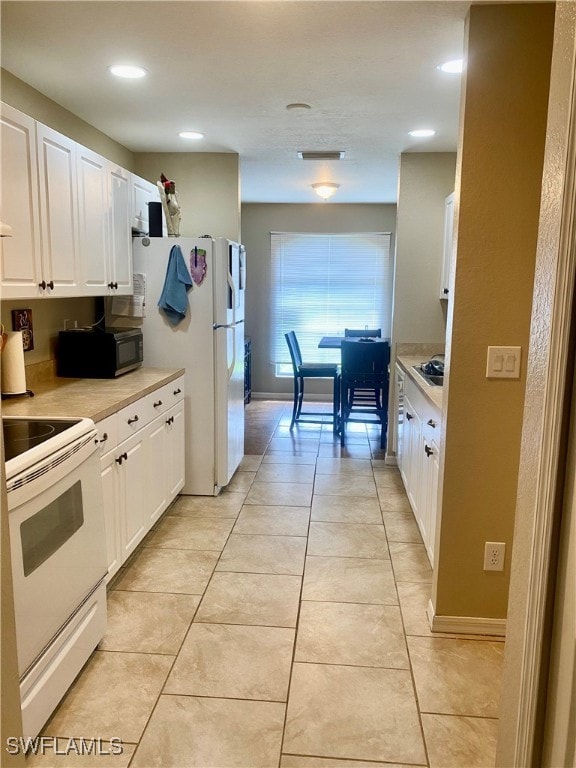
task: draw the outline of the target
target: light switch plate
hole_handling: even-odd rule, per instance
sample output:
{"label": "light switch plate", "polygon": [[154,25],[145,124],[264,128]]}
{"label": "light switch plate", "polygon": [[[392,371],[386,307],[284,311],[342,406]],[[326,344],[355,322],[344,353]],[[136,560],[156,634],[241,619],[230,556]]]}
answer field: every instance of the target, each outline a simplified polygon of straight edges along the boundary
{"label": "light switch plate", "polygon": [[515,346],[489,346],[487,349],[487,355],[486,378],[507,378],[520,379],[521,347]]}

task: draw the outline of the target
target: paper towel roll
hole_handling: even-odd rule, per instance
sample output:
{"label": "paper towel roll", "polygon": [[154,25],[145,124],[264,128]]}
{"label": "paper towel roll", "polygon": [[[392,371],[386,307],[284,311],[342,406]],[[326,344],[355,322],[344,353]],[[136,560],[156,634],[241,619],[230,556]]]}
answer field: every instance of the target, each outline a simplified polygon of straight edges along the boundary
{"label": "paper towel roll", "polygon": [[1,390],[2,394],[24,394],[27,390],[24,360],[23,337],[22,331],[15,332],[7,333],[6,341],[0,357],[1,373]]}

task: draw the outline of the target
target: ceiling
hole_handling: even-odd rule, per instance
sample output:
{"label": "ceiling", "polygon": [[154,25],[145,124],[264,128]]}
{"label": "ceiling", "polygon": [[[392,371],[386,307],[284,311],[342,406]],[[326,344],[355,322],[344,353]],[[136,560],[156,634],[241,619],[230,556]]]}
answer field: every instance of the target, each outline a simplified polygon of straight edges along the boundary
{"label": "ceiling", "polygon": [[[134,152],[234,152],[240,155],[242,202],[301,203],[320,202],[309,185],[322,180],[341,184],[331,203],[395,203],[400,153],[456,151],[461,76],[441,73],[436,65],[463,55],[464,20],[470,3],[453,0],[438,2],[315,0],[244,1],[132,0],[125,2],[92,2],[88,0],[23,2],[16,0],[1,3],[1,66]],[[117,62],[138,64],[149,70],[142,80],[119,80],[109,75],[108,66]],[[297,151],[345,150],[345,159],[337,161],[299,160]],[[432,139],[411,139],[409,130],[431,126],[437,133]],[[206,135],[201,142],[189,142],[177,136],[180,130],[198,130]],[[286,110],[287,104],[304,101],[311,109]]]}

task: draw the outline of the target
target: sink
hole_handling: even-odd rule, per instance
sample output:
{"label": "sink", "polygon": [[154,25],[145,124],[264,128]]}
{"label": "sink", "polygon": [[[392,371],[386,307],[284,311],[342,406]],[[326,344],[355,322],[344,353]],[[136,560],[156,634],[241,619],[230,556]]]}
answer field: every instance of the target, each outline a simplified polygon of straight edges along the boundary
{"label": "sink", "polygon": [[426,382],[433,386],[443,386],[443,376],[435,375],[431,375],[424,372],[421,365],[414,365],[413,368]]}

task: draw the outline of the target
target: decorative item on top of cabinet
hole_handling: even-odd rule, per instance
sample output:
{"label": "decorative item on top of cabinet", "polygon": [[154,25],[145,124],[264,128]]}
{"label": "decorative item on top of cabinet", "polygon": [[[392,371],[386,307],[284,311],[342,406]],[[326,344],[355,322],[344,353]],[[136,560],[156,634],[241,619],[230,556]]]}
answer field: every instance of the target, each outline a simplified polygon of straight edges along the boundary
{"label": "decorative item on top of cabinet", "polygon": [[444,223],[444,232],[443,253],[442,270],[440,290],[440,299],[449,299],[449,289],[450,273],[453,256],[453,236],[454,214],[454,193],[452,193],[445,198]]}
{"label": "decorative item on top of cabinet", "polygon": [[175,182],[170,180],[161,173],[160,179],[157,183],[164,212],[169,236],[180,237],[181,212],[177,194]]}

